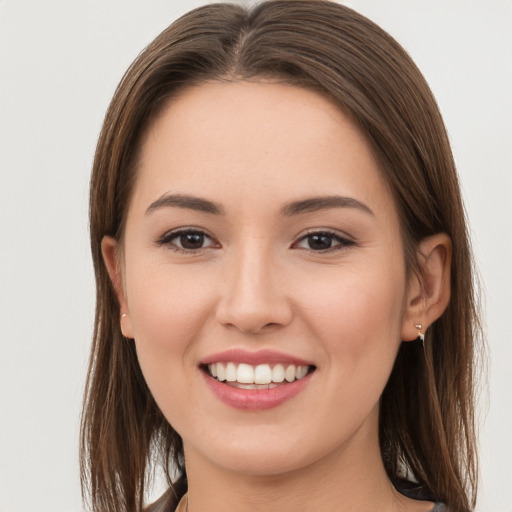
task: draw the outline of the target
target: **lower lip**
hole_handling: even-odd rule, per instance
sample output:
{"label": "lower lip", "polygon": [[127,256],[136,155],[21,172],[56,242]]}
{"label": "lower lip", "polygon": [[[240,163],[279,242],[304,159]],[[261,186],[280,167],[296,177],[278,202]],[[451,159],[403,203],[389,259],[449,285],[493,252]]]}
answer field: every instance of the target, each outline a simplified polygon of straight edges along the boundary
{"label": "lower lip", "polygon": [[208,386],[215,396],[222,402],[227,405],[237,409],[248,410],[263,410],[277,407],[300,393],[310,381],[311,373],[307,375],[303,378],[290,383],[283,384],[270,389],[241,389],[230,386],[213,378],[206,373],[202,372]]}

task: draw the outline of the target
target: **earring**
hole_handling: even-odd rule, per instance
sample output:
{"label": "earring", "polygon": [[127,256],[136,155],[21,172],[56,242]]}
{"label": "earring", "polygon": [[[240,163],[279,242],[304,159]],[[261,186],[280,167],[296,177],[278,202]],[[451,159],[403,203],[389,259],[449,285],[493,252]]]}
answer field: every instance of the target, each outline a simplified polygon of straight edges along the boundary
{"label": "earring", "polygon": [[425,333],[423,332],[423,328],[422,324],[415,324],[415,326],[418,330],[418,338],[424,346],[424,339]]}
{"label": "earring", "polygon": [[[129,314],[127,313],[122,313],[120,316],[120,322],[119,326],[122,334],[126,339],[128,339],[125,335],[123,330],[123,319],[125,318],[129,318]],[[125,327],[126,327],[126,323],[124,326]]]}

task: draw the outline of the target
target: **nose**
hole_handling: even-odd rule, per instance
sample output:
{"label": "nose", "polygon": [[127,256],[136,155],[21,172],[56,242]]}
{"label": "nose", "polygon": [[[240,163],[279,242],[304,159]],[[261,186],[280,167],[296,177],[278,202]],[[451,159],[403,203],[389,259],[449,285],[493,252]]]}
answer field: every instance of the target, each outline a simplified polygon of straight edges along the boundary
{"label": "nose", "polygon": [[222,293],[217,307],[216,316],[217,321],[225,327],[234,328],[245,334],[260,334],[271,331],[287,325],[291,322],[293,315],[292,306],[288,297],[286,283],[282,270],[277,264],[270,251],[265,251],[248,247],[226,262],[226,268],[221,287]]}

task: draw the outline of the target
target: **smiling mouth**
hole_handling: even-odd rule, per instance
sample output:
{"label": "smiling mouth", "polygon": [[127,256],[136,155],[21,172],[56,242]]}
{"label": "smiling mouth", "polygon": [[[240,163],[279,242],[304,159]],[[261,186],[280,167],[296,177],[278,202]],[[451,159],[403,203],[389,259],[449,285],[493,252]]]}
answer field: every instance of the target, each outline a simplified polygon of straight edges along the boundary
{"label": "smiling mouth", "polygon": [[292,383],[302,379],[315,370],[315,367],[311,365],[277,364],[264,364],[252,365],[243,363],[225,362],[219,362],[201,366],[202,369],[212,378],[229,386],[241,389],[270,389]]}

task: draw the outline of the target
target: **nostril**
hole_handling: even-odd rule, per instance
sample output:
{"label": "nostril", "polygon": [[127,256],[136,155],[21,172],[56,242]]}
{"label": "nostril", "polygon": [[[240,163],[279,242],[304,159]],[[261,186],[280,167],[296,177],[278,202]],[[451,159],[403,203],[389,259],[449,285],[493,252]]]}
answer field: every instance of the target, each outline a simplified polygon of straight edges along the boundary
{"label": "nostril", "polygon": [[280,327],[280,324],[279,324],[275,322],[270,322],[260,327],[259,325],[257,326],[253,326],[246,328],[238,326],[233,326],[236,328],[241,332],[244,334],[251,334],[258,333],[267,332]]}

